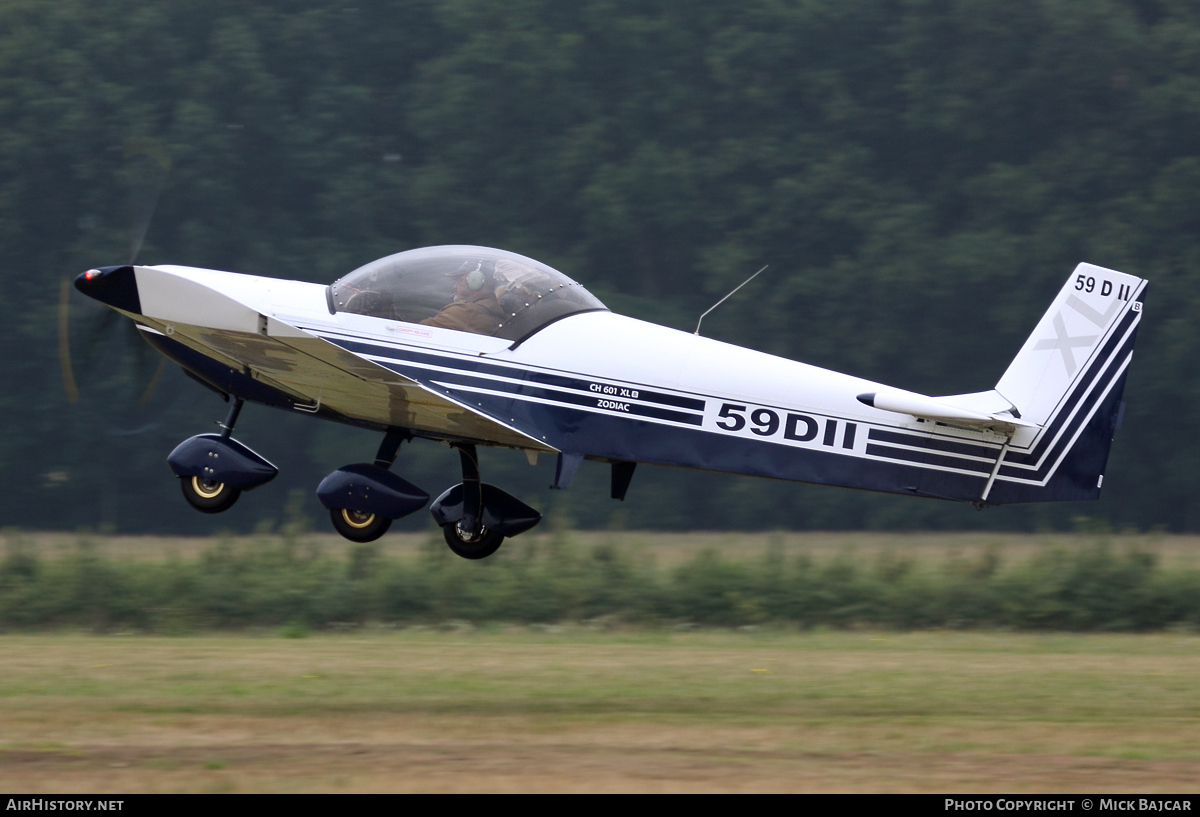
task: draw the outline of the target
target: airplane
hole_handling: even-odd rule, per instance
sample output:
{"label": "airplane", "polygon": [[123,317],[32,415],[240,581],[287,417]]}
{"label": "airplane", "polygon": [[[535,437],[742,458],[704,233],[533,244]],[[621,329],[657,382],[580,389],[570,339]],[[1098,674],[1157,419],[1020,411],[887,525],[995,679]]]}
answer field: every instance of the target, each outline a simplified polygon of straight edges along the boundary
{"label": "airplane", "polygon": [[316,492],[340,535],[358,543],[375,540],[397,519],[426,507],[431,496],[391,471],[403,442],[426,437],[458,450],[463,479],[435,499],[429,509],[454,554],[478,560],[541,521],[540,512],[480,478],[477,445],[523,449],[532,464],[542,454],[557,457],[553,488],[567,489],[583,459],[611,464],[611,497],[624,500],[638,462],[967,502],[979,506],[1098,498],[1112,441],[1124,413],[1123,390],[1144,302],[1145,279],[1089,264],[1079,264],[992,390],[932,397],[718,341],[615,314],[577,282],[543,263],[502,249],[456,245],[415,249],[380,258],[326,285],[175,265],[121,265],[88,270],[74,279],[77,289],[133,320],[149,344],[231,405],[220,431],[184,440],[167,458],[188,502],[200,512],[219,513],[278,473],[269,461],[231,436],[245,401],[370,429],[383,435],[374,461],[345,465],[322,480]]}

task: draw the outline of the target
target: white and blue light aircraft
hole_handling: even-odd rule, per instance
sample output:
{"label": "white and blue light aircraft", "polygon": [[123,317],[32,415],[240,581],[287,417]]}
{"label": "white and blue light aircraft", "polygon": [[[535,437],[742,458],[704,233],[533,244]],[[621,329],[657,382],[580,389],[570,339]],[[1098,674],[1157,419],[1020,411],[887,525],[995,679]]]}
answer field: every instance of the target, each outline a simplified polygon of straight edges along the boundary
{"label": "white and blue light aircraft", "polygon": [[970,502],[980,505],[1098,498],[1111,442],[1123,414],[1122,392],[1142,311],[1145,280],[1085,263],[1078,266],[993,389],[970,394],[926,396],[614,314],[575,281],[542,263],[507,251],[471,246],[443,246],[408,251],[376,260],[328,286],[180,266],[118,266],[89,270],[76,278],[76,288],[135,321],[147,341],[196,380],[233,402],[220,434],[202,434],[181,443],[167,459],[189,502],[200,511],[218,513],[278,472],[268,460],[231,437],[244,400],[377,430],[383,437],[375,462],[346,465],[322,480],[317,492],[339,533],[354,541],[381,537],[393,520],[425,507],[430,495],[391,472],[401,443],[418,436],[444,442],[459,451],[464,480],[441,494],[430,508],[453,552],[480,559],[541,520],[536,510],[480,478],[475,446],[502,446],[557,457],[554,488],[566,488],[584,458],[612,464],[612,497],[623,500],[638,462]]}

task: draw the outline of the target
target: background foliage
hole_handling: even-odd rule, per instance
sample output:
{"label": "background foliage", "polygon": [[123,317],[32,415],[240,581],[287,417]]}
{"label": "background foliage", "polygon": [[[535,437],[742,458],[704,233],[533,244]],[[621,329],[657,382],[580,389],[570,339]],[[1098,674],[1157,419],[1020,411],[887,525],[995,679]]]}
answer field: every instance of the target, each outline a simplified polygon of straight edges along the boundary
{"label": "background foliage", "polygon": [[[6,309],[0,341],[0,405],[9,433],[0,438],[0,521],[28,527],[208,531],[212,522],[185,509],[162,461],[173,445],[223,415],[225,406],[177,372],[169,372],[147,407],[137,403],[147,372],[117,327],[92,331],[93,306],[72,299],[72,341],[84,400],[69,406],[59,380],[56,301],[62,279],[90,266],[128,261],[130,204],[139,184],[129,147],[147,139],[166,147],[172,165],[141,259],[327,282],[378,256],[421,245],[462,242],[505,247],[546,261],[585,284],[617,311],[690,330],[702,311],[762,263],[772,268],[704,322],[707,335],[934,395],[990,388],[1076,262],[1084,260],[1149,278],[1148,308],[1126,393],[1129,406],[1100,504],[973,511],[955,506],[759,480],[641,468],[625,505],[609,502],[603,469],[586,466],[571,491],[550,499],[548,464],[530,470],[518,452],[488,452],[484,477],[581,525],[700,528],[809,527],[1063,527],[1080,512],[1103,516],[1119,527],[1200,529],[1193,482],[1200,461],[1195,308],[1200,295],[1200,14],[1192,4],[1150,0],[748,0],[744,3],[616,0],[417,0],[331,4],[307,1],[138,3],[131,0],[9,0],[0,6],[0,241]],[[280,517],[292,491],[309,493],[326,471],[373,454],[374,436],[254,407],[239,424],[239,436],[282,467],[278,481],[244,498],[221,522],[246,530],[263,517]],[[456,480],[456,457],[428,442],[403,451],[398,470],[434,494]]]}
{"label": "background foliage", "polygon": [[6,555],[0,563],[0,631],[81,625],[99,632],[133,629],[176,634],[200,630],[283,626],[300,636],[309,628],[342,628],[376,624],[522,623],[590,622],[593,626],[642,625],[881,627],[900,630],[936,628],[1136,632],[1200,627],[1200,572],[1191,561],[1162,568],[1154,548],[1115,547],[1103,537],[1037,549],[1031,557],[1015,559],[996,546],[969,555],[950,550],[943,558],[911,556],[888,548],[866,557],[847,547],[832,554],[788,553],[778,541],[757,557],[729,557],[710,547],[673,566],[658,566],[652,553],[615,534],[588,548],[566,533],[513,541],[488,561],[470,562],[452,555],[434,531],[417,554],[400,558],[382,555],[378,544],[354,545],[342,559],[322,553],[312,541],[285,528],[283,536],[262,536],[238,543],[223,538],[196,559],[141,560],[106,557],[91,538],[78,537],[74,551],[61,558],[44,558],[18,534],[6,534]]}

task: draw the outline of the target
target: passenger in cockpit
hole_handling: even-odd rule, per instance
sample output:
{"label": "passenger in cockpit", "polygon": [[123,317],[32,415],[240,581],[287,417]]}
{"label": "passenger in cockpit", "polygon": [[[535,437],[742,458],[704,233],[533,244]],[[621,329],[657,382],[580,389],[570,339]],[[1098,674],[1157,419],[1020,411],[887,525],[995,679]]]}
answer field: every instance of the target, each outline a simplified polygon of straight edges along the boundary
{"label": "passenger in cockpit", "polygon": [[482,263],[469,261],[445,275],[454,278],[454,300],[441,309],[436,316],[422,320],[420,324],[494,336],[503,322],[504,314],[496,298],[494,277],[489,270],[485,270]]}

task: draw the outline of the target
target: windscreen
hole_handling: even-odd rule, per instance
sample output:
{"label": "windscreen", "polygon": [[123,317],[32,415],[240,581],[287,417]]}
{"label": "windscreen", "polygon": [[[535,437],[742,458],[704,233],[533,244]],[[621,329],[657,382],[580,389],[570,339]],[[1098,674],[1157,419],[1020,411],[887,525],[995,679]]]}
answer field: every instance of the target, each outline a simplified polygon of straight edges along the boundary
{"label": "windscreen", "polygon": [[584,288],[555,269],[523,256],[496,249],[467,246],[444,246],[413,250],[382,258],[357,269],[332,284],[330,289],[334,310],[397,321],[446,328],[518,341],[532,334],[550,322],[575,313],[605,309],[604,305]]}

